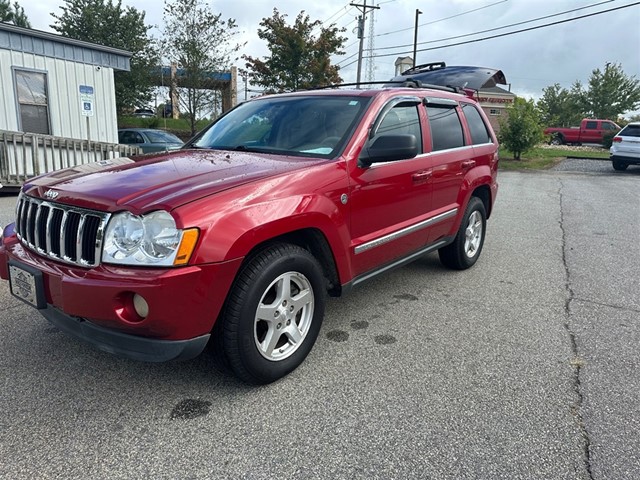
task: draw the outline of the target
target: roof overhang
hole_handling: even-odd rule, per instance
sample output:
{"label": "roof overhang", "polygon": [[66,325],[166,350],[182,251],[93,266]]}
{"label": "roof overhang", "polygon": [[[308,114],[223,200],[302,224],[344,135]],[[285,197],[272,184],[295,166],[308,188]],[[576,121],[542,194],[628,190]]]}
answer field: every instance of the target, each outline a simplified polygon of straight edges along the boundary
{"label": "roof overhang", "polygon": [[129,71],[132,53],[127,51],[83,41],[78,40],[47,32],[20,27],[7,23],[0,22],[0,49],[3,49],[27,53],[104,67],[110,67],[116,70]]}

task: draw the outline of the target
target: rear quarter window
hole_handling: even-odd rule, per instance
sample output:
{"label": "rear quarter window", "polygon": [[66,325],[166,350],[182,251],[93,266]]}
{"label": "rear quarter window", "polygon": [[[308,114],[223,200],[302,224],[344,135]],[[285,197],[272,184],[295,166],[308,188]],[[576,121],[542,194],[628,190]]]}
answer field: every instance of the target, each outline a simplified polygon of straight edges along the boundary
{"label": "rear quarter window", "polygon": [[432,150],[435,151],[450,149],[464,146],[464,138],[462,125],[456,109],[449,106],[440,106],[436,105],[427,107],[427,111],[432,140]]}
{"label": "rear quarter window", "polygon": [[470,131],[472,142],[475,145],[490,143],[492,143],[492,139],[489,133],[488,129],[479,112],[472,104],[463,104],[462,108]]}
{"label": "rear quarter window", "polygon": [[618,134],[618,136],[639,137],[640,137],[640,125],[628,125],[622,129]]}

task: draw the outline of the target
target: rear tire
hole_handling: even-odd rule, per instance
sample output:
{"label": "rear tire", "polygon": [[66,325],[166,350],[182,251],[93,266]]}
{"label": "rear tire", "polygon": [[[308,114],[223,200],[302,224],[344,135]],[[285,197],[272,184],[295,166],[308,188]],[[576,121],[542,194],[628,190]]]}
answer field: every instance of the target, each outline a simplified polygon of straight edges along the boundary
{"label": "rear tire", "polygon": [[288,244],[276,244],[259,252],[244,265],[234,283],[221,319],[222,324],[216,333],[222,336],[217,339],[218,355],[224,355],[224,363],[240,379],[251,384],[264,384],[272,382],[288,374],[300,365],[311,350],[319,332],[324,314],[326,290],[321,266],[312,254],[299,246]]}
{"label": "rear tire", "polygon": [[628,164],[622,161],[618,160],[612,160],[612,165],[615,171],[623,171],[627,169],[628,165]]}
{"label": "rear tire", "polygon": [[454,241],[450,244],[438,250],[441,263],[445,266],[453,269],[462,270],[469,268],[475,264],[482,250],[485,236],[486,226],[486,212],[484,204],[478,197],[471,197],[468,204],[460,226]]}

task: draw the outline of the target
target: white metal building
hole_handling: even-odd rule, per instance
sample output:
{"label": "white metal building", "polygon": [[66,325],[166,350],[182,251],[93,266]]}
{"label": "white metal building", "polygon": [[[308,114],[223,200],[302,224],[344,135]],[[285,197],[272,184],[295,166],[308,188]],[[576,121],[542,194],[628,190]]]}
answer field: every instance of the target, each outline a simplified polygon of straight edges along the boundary
{"label": "white metal building", "polygon": [[115,104],[114,70],[129,71],[131,53],[125,51],[76,40],[45,32],[18,27],[7,23],[0,23],[0,130],[40,134],[99,142],[118,143],[117,120]]}

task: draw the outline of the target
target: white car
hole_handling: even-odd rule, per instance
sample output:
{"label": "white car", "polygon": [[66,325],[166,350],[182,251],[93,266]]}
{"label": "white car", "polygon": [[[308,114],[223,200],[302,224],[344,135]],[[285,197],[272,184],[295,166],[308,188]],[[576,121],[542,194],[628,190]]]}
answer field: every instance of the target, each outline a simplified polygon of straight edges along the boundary
{"label": "white car", "polygon": [[610,158],[614,169],[620,171],[626,170],[629,164],[640,164],[640,122],[632,122],[627,125],[613,138],[613,142],[610,151]]}

